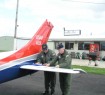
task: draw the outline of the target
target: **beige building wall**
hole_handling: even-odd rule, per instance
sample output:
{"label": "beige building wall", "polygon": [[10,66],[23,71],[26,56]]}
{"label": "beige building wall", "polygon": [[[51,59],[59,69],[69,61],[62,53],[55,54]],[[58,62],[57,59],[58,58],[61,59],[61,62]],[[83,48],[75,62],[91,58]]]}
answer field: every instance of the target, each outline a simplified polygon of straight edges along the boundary
{"label": "beige building wall", "polygon": [[14,38],[10,36],[2,36],[4,37],[0,37],[0,52],[5,51],[9,51],[13,50],[13,48]]}
{"label": "beige building wall", "polygon": [[54,50],[55,49],[54,45],[55,46],[53,41],[48,41],[47,44],[49,49]]}

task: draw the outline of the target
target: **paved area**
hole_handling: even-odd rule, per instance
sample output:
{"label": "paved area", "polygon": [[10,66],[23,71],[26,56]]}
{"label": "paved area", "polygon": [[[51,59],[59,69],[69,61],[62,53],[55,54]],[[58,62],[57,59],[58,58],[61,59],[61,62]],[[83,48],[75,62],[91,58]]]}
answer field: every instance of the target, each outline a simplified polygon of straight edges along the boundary
{"label": "paved area", "polygon": [[[30,76],[30,75],[17,79],[1,84],[0,85],[0,95],[42,95],[41,92],[44,91],[43,78],[44,80],[43,76],[43,72],[42,71],[38,71],[40,72],[35,73]],[[74,74],[76,75],[72,75],[71,93],[71,95],[105,95],[105,76],[101,75],[87,74]],[[57,74],[57,78],[56,91],[55,95],[61,95],[61,91],[59,85],[58,72]]]}
{"label": "paved area", "polygon": [[[43,73],[44,72],[40,71],[39,72],[17,79],[1,84],[0,85],[0,95],[43,95],[41,94],[44,90],[44,86],[43,79],[44,81]],[[71,95],[105,95],[105,76],[103,75],[87,74],[76,74],[72,75],[71,91]],[[74,65],[88,66],[88,61],[89,62],[88,60],[74,59],[72,61],[73,66]],[[61,95],[61,91],[59,85],[59,81],[58,72],[57,74],[57,78],[56,91],[55,95]],[[96,67],[96,68],[105,68],[105,62],[103,61],[99,61],[99,65],[97,66]],[[95,67],[94,65],[94,62],[91,62],[93,63],[89,65],[91,67]]]}
{"label": "paved area", "polygon": [[88,63],[89,65],[89,60],[76,59],[72,59],[72,65],[75,65],[86,66],[99,68],[105,68],[105,61],[97,61],[98,65],[99,66],[94,66],[94,62],[93,60],[89,66]]}

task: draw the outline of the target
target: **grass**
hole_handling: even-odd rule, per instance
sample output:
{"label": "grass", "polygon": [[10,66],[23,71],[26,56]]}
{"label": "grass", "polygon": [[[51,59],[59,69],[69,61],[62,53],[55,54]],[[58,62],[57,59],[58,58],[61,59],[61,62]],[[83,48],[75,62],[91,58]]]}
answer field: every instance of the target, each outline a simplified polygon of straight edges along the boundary
{"label": "grass", "polygon": [[91,67],[83,66],[73,65],[72,68],[80,68],[84,70],[88,73],[95,74],[105,75],[105,68],[101,68]]}

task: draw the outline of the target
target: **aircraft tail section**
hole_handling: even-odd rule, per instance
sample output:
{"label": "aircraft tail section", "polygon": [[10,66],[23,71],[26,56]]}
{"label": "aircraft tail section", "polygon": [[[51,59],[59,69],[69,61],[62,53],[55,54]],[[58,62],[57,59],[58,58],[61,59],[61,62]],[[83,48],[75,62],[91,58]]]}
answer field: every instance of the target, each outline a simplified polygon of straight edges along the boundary
{"label": "aircraft tail section", "polygon": [[39,29],[29,42],[22,48],[13,54],[7,57],[0,60],[0,64],[3,64],[13,60],[19,59],[24,57],[29,56],[33,54],[38,53],[41,51],[41,45],[45,43],[47,43],[49,37],[52,29],[53,27],[53,25],[49,22],[46,20]]}

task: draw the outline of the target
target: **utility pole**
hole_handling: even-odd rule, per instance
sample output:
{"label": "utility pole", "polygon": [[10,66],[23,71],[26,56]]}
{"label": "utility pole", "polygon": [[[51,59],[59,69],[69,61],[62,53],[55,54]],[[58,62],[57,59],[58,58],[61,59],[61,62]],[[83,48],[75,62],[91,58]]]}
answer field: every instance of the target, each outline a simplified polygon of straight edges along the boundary
{"label": "utility pole", "polygon": [[17,48],[17,31],[18,23],[17,25],[18,17],[18,10],[19,4],[19,0],[17,0],[16,7],[16,12],[15,25],[14,38],[14,50],[18,49]]}

